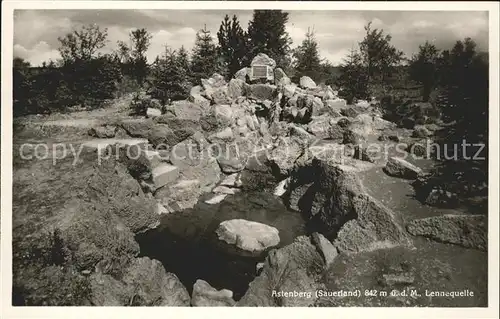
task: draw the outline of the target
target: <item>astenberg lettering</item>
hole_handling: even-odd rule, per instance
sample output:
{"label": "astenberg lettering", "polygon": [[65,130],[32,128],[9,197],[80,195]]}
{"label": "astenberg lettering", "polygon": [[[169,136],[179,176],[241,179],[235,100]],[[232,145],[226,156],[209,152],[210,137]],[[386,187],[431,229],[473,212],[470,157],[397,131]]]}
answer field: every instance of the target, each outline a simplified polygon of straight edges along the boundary
{"label": "astenberg lettering", "polygon": [[279,291],[273,290],[271,294],[272,297],[283,298],[312,298],[313,294],[312,292],[308,291]]}

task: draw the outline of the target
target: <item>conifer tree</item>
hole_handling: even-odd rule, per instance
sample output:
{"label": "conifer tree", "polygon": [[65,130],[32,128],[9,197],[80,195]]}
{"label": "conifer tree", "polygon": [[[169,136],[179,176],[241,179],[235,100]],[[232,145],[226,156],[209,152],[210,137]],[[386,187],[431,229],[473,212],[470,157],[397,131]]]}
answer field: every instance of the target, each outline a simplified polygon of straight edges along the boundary
{"label": "conifer tree", "polygon": [[352,49],[340,68],[341,75],[338,80],[338,84],[341,88],[340,95],[347,100],[348,104],[352,103],[354,98],[363,99],[368,96],[368,75],[363,64],[363,59],[360,53]]}
{"label": "conifer tree", "polygon": [[132,43],[132,47],[130,51],[131,56],[132,60],[133,70],[133,74],[136,79],[138,83],[142,85],[148,73],[148,67],[146,53],[149,47],[152,36],[146,29],[142,28],[143,29],[136,29],[130,33],[130,39]]}
{"label": "conifer tree", "polygon": [[248,32],[250,47],[250,54],[252,57],[259,53],[265,53],[275,60],[278,66],[287,69],[290,64],[290,46],[292,42],[290,37],[286,30],[286,24],[288,21],[288,13],[281,10],[254,10],[253,17],[249,23]]}
{"label": "conifer tree", "polygon": [[188,53],[184,46],[183,47],[182,45],[177,54],[178,63],[180,68],[182,68],[182,70],[186,76],[186,77],[190,77],[188,75],[191,73],[189,60]]}
{"label": "conifer tree", "polygon": [[294,51],[295,67],[295,71],[294,82],[297,82],[301,76],[310,76],[313,80],[318,81],[321,75],[322,71],[321,64],[321,60],[318,51],[318,44],[314,36],[314,31],[308,29],[306,36],[301,45]]}
{"label": "conifer tree", "polygon": [[209,78],[213,73],[217,72],[218,60],[217,48],[215,44],[210,31],[206,29],[206,26],[196,34],[196,39],[194,47],[192,53],[191,66],[192,82],[198,84],[201,79],[205,78]]}
{"label": "conifer tree", "polygon": [[153,97],[158,98],[164,105],[169,101],[177,100],[186,98],[188,94],[190,86],[188,79],[188,70],[185,68],[186,60],[183,52],[182,55],[166,46],[164,55],[155,61],[153,75],[153,85],[154,89],[152,93]]}
{"label": "conifer tree", "polygon": [[219,46],[219,54],[222,59],[222,69],[227,78],[231,78],[234,74],[247,64],[248,54],[247,35],[240,25],[236,15],[233,16],[232,21],[227,14],[223,20],[217,34]]}

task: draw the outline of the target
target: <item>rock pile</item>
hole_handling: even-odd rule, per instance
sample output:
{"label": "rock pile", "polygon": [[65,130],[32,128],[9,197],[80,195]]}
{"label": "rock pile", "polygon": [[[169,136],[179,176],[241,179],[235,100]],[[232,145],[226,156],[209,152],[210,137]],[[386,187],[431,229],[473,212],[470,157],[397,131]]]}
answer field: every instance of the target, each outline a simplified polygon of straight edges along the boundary
{"label": "rock pile", "polygon": [[[174,101],[166,114],[140,119],[125,120],[115,128],[105,127],[94,130],[92,134],[98,137],[108,137],[119,131],[130,137],[145,139],[135,158],[123,160],[131,175],[138,180],[147,196],[157,199],[157,212],[161,214],[177,212],[194,206],[204,193],[212,193],[203,199],[205,204],[217,204],[227,196],[242,190],[270,190],[282,199],[290,209],[301,212],[318,231],[307,237],[298,238],[292,245],[277,249],[280,239],[277,229],[250,220],[234,219],[221,222],[216,232],[219,241],[234,248],[233,252],[242,256],[260,256],[269,251],[265,264],[259,266],[259,275],[237,305],[281,305],[310,306],[314,298],[271,298],[271,290],[290,289],[306,293],[322,288],[321,280],[314,275],[331,266],[339,255],[350,255],[397,247],[413,247],[409,234],[429,237],[446,242],[484,249],[485,243],[482,220],[447,217],[442,220],[415,220],[404,228],[397,213],[372,196],[363,186],[359,173],[377,166],[389,176],[415,180],[422,176],[423,170],[396,155],[380,160],[368,145],[400,142],[401,138],[395,124],[384,120],[372,101],[357,101],[356,105],[349,105],[329,86],[317,84],[309,77],[302,77],[297,85],[266,54],[258,54],[248,67],[240,70],[228,81],[218,74],[201,81],[201,85],[192,88],[188,100]],[[202,280],[198,280],[193,289],[192,305],[199,306],[213,305],[230,306],[235,304],[230,291],[217,290]],[[424,139],[432,133],[424,126],[417,126],[407,137]],[[389,283],[412,280],[387,275],[383,279]],[[294,272],[293,276],[279,279],[283,271]],[[462,234],[470,230],[472,239]],[[270,286],[275,281],[280,284]]]}

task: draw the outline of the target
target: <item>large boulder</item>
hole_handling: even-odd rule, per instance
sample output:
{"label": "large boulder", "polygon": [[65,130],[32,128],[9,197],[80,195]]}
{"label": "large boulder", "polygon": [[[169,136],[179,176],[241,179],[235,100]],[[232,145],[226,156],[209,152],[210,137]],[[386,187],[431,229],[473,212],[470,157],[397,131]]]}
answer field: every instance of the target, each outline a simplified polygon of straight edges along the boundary
{"label": "large boulder", "polygon": [[308,144],[313,141],[315,140],[315,139],[314,135],[310,134],[307,130],[302,127],[292,123],[291,125],[290,123],[290,136],[298,138],[306,144]]}
{"label": "large boulder", "polygon": [[273,70],[276,66],[276,62],[266,54],[263,53],[259,53],[258,55],[254,57],[251,63],[251,66],[258,65],[263,65],[271,67]]}
{"label": "large boulder", "polygon": [[229,105],[216,105],[213,110],[218,124],[221,127],[225,127],[230,126],[233,122],[234,121],[233,108]]}
{"label": "large boulder", "polygon": [[340,111],[347,106],[347,104],[346,100],[338,98],[334,98],[336,99],[329,99],[325,101],[325,105],[329,108],[336,111]]}
{"label": "large boulder", "polygon": [[149,118],[154,118],[160,116],[161,116],[162,113],[160,109],[152,108],[147,108],[146,113],[146,117]]}
{"label": "large boulder", "polygon": [[169,208],[169,211],[175,212],[176,211],[181,211],[186,209],[191,208],[198,202],[198,198],[202,192],[200,185],[200,181],[197,179],[190,180],[181,180],[176,183],[172,185],[168,185],[161,188],[155,192],[155,198],[164,206]]}
{"label": "large boulder", "polygon": [[218,131],[222,130],[232,125],[237,115],[236,109],[226,104],[221,105],[216,105],[212,106],[200,120],[200,124],[202,129],[206,132],[212,133]]}
{"label": "large boulder", "polygon": [[324,105],[322,101],[319,97],[314,97],[312,107],[312,114],[315,115],[321,115],[321,114],[324,110]]}
{"label": "large boulder", "polygon": [[196,132],[190,128],[173,130],[166,124],[157,124],[149,131],[148,138],[151,144],[157,148],[168,148],[177,144],[185,140],[191,136]]}
{"label": "large boulder", "polygon": [[206,307],[214,307],[218,306],[227,307],[234,306],[235,302],[233,298],[233,292],[226,289],[218,290],[214,288],[208,283],[204,280],[198,279],[193,286],[193,290],[191,302],[191,306]]}
{"label": "large boulder", "polygon": [[237,304],[237,306],[244,306],[277,307],[288,306],[305,307],[313,305],[316,299],[315,292],[323,287],[320,281],[321,274],[324,268],[324,262],[322,257],[309,238],[304,236],[301,236],[296,238],[292,244],[279,249],[271,250],[265,261],[261,274],[251,282],[247,291]]}
{"label": "large boulder", "polygon": [[326,268],[328,268],[333,262],[338,255],[338,251],[337,250],[330,241],[321,234],[316,232],[315,232],[311,234],[311,239],[314,244],[321,253],[323,257],[325,264]]}
{"label": "large boulder", "polygon": [[206,109],[205,107],[198,104],[187,101],[173,101],[172,104],[172,111],[176,117],[183,119],[188,119],[196,121],[199,121],[200,117],[202,116]]}
{"label": "large boulder", "polygon": [[235,138],[233,131],[232,131],[231,127],[228,127],[218,132],[216,132],[207,137],[208,141],[212,143],[225,143],[233,141]]}
{"label": "large boulder", "polygon": [[282,89],[283,95],[284,97],[289,99],[293,97],[295,93],[297,87],[295,84],[291,83],[289,84],[283,85]]}
{"label": "large boulder", "polygon": [[94,137],[101,138],[111,138],[115,137],[116,131],[116,127],[114,126],[108,125],[104,125],[102,126],[94,127],[90,129],[89,130],[89,135]]}
{"label": "large boulder", "polygon": [[297,96],[297,107],[300,108],[307,108],[313,110],[314,100],[315,99],[313,95],[309,95],[301,94]]}
{"label": "large boulder", "polygon": [[127,119],[122,121],[120,126],[125,130],[128,135],[132,137],[147,138],[150,131],[154,125],[154,121],[150,119]]}
{"label": "large boulder", "polygon": [[422,170],[418,167],[410,163],[403,159],[395,157],[390,157],[386,164],[384,168],[384,172],[390,176],[398,177],[408,179],[416,179],[422,174]]}
{"label": "large boulder", "polygon": [[180,118],[175,116],[171,114],[165,114],[155,119],[155,122],[161,124],[166,124],[170,129],[174,131],[181,130],[186,130],[186,129],[194,131],[199,131],[201,127],[199,121],[197,121],[190,119]]}
{"label": "large boulder", "polygon": [[124,271],[120,279],[117,279],[110,275],[102,273],[100,270],[91,276],[90,281],[92,289],[92,303],[97,306],[190,306],[190,298],[186,289],[174,274],[165,272],[163,265],[159,261],[150,259],[148,257],[134,258]]}
{"label": "large boulder", "polygon": [[[97,264],[106,264],[105,270],[106,274],[114,274],[118,277],[123,276],[134,257],[139,254],[139,246],[134,239],[135,234],[153,228],[158,222],[154,201],[146,197],[137,181],[129,174],[126,166],[112,154],[98,156],[97,151],[83,147],[78,157],[68,156],[57,161],[57,165],[53,165],[52,161],[37,161],[33,170],[20,170],[14,177],[14,196],[13,217],[13,288],[18,293],[16,298],[20,304],[40,306],[44,305],[59,306],[67,305],[71,306],[88,305],[95,291],[83,273],[93,275]],[[31,205],[22,204],[29,195]]]}
{"label": "large boulder", "polygon": [[241,69],[234,74],[234,79],[237,79],[245,82],[248,73],[248,69],[249,68],[245,67]]}
{"label": "large boulder", "polygon": [[190,94],[188,98],[189,101],[200,105],[203,107],[207,107],[211,103],[203,96],[204,94],[204,90],[202,86],[198,85],[197,86],[193,86],[190,90]]}
{"label": "large boulder", "polygon": [[296,161],[304,151],[306,145],[302,139],[295,137],[281,137],[277,142],[275,147],[271,150],[269,155],[268,162],[274,174],[280,177],[286,177],[291,173],[295,166]]}
{"label": "large boulder", "polygon": [[214,73],[211,78],[207,79],[201,79],[201,81],[204,91],[205,96],[210,99],[211,99],[213,94],[215,90],[226,85],[226,82],[223,76],[219,74],[215,73]]}
{"label": "large boulder", "polygon": [[347,108],[343,108],[340,113],[341,113],[341,115],[352,118],[354,118],[360,114],[361,114],[361,112],[358,108],[352,107],[345,107]]}
{"label": "large boulder", "polygon": [[282,79],[288,78],[285,72],[280,68],[276,68],[274,71],[274,77],[275,83],[276,85],[280,84]]}
{"label": "large boulder", "polygon": [[245,80],[237,79],[235,78],[230,81],[228,85],[228,95],[231,99],[235,99],[241,96],[245,96],[245,84],[246,86]]}
{"label": "large boulder", "polygon": [[245,166],[243,159],[241,159],[235,156],[231,156],[224,155],[217,157],[217,160],[221,168],[222,172],[226,173],[227,174],[231,174],[239,172],[243,170]]}
{"label": "large boulder", "polygon": [[343,165],[334,164],[327,160],[315,159],[294,171],[285,200],[291,208],[298,210],[313,220],[327,237],[335,236],[334,244],[340,252],[357,252],[399,245],[408,245],[409,241],[403,228],[399,224],[393,211],[386,207],[366,193],[354,167]]}
{"label": "large boulder", "polygon": [[272,100],[276,97],[277,93],[277,88],[275,85],[267,84],[252,84],[246,86],[246,93],[247,97],[253,99],[261,101],[268,100]]}
{"label": "large boulder", "polygon": [[210,149],[206,147],[208,143],[204,138],[197,133],[190,138],[174,146],[171,151],[170,158],[171,163],[179,168],[181,176],[186,180],[199,180],[202,191],[209,191],[220,181],[221,171],[214,154]]}
{"label": "large boulder", "polygon": [[300,87],[307,89],[312,89],[316,88],[316,84],[310,77],[306,76],[302,76],[299,83],[300,85]]}
{"label": "large boulder", "polygon": [[232,102],[232,98],[229,94],[228,89],[228,85],[226,85],[215,89],[214,90],[211,96],[211,101],[216,105],[225,104],[229,104]]}
{"label": "large boulder", "polygon": [[[327,132],[325,133],[327,134],[326,137],[327,138],[338,143],[342,143],[344,139],[344,130],[341,126],[334,124],[332,125],[330,125]],[[322,128],[318,129],[321,130],[321,129]]]}
{"label": "large boulder", "polygon": [[488,246],[488,233],[487,229],[488,221],[486,215],[456,215],[448,214],[446,215],[417,219],[412,221],[407,225],[407,229],[410,234],[417,236],[423,236],[441,242],[459,245],[465,247],[478,249],[486,251]]}
{"label": "large boulder", "polygon": [[280,241],[279,232],[276,228],[257,222],[240,219],[234,219],[225,221],[219,224],[219,226],[216,231],[219,239],[231,245],[234,245],[238,248],[253,255],[259,255],[269,248],[278,245]]}

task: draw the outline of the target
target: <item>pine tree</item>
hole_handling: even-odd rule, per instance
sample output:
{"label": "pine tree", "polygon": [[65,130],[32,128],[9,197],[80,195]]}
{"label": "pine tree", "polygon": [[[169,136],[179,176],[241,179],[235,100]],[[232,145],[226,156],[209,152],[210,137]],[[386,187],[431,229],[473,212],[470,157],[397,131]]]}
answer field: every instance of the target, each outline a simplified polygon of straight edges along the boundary
{"label": "pine tree", "polygon": [[178,52],[177,57],[180,68],[182,68],[187,77],[191,72],[190,68],[190,64],[189,60],[188,53],[184,46],[181,46],[181,47]]}
{"label": "pine tree", "polygon": [[247,34],[241,27],[236,15],[234,15],[231,22],[228,15],[226,15],[220,26],[219,31],[217,34],[219,46],[219,53],[222,58],[222,67],[227,78],[231,78],[234,74],[247,64],[248,56]]}
{"label": "pine tree", "polygon": [[142,85],[148,73],[148,67],[146,53],[149,47],[152,36],[146,29],[142,28],[143,29],[137,29],[131,32],[129,36],[132,43],[132,47],[130,51],[131,59],[132,59],[133,71],[134,76],[139,84]]}
{"label": "pine tree", "polygon": [[363,64],[363,59],[360,53],[352,49],[340,68],[341,70],[341,74],[338,80],[338,84],[341,88],[340,95],[348,101],[349,105],[355,98],[364,99],[368,96],[368,76],[366,72],[366,69]]}
{"label": "pine tree", "polygon": [[288,13],[281,10],[254,10],[253,17],[249,23],[248,32],[250,47],[250,53],[252,57],[260,53],[264,53],[268,55],[276,61],[278,66],[288,70],[290,62],[290,46],[292,42],[290,37],[286,30],[286,24],[288,21]]}
{"label": "pine tree", "polygon": [[169,100],[177,100],[186,98],[188,94],[190,86],[190,82],[188,80],[188,71],[185,67],[187,63],[186,59],[187,55],[181,54],[167,47],[166,48],[163,57],[155,60],[153,72],[153,84],[154,90],[152,93],[153,97],[160,99],[164,106]]}
{"label": "pine tree", "polygon": [[207,30],[205,25],[204,29],[200,30],[196,35],[195,45],[192,52],[191,66],[192,82],[195,83],[199,83],[200,80],[204,78],[209,78],[213,73],[217,72],[218,67],[218,59],[217,48],[209,30]]}
{"label": "pine tree", "polygon": [[318,81],[321,75],[322,71],[321,64],[321,60],[318,51],[318,45],[316,40],[314,36],[314,31],[308,30],[306,37],[302,43],[294,52],[295,66],[294,64],[295,74],[293,79],[295,83],[300,79],[301,76],[309,76],[314,80]]}

